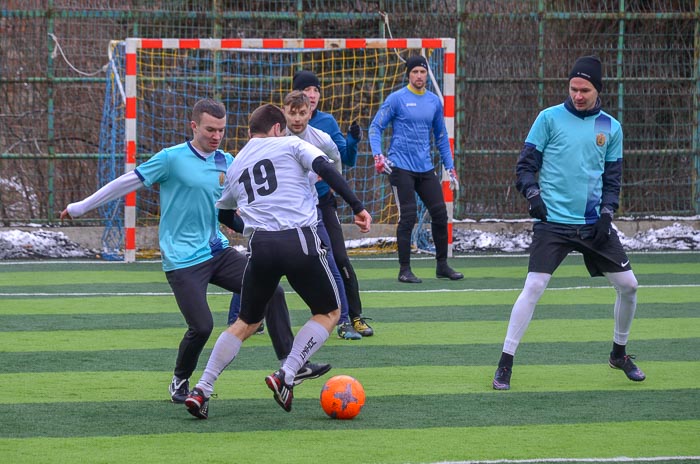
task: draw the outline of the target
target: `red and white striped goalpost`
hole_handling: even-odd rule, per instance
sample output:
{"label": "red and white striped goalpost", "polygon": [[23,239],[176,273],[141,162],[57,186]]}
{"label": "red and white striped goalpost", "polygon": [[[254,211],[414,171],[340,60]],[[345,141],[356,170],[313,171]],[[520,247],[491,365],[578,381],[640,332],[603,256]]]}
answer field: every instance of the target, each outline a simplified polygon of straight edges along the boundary
{"label": "red and white striped goalpost", "polygon": [[[454,38],[359,38],[349,39],[327,38],[293,39],[289,38],[279,39],[266,38],[252,39],[225,38],[219,39],[161,39],[129,38],[125,40],[126,48],[125,91],[126,100],[125,111],[125,173],[136,168],[137,144],[137,54],[140,49],[206,49],[210,50],[271,49],[393,49],[444,49],[443,80],[442,92],[445,121],[453,158],[454,153],[455,83],[456,61]],[[132,192],[125,197],[125,250],[124,257],[125,262],[134,262],[136,258],[136,193]],[[454,196],[450,187],[449,176],[443,167],[442,178],[443,194],[447,205],[448,217],[448,254],[452,256],[453,236],[453,208]]]}

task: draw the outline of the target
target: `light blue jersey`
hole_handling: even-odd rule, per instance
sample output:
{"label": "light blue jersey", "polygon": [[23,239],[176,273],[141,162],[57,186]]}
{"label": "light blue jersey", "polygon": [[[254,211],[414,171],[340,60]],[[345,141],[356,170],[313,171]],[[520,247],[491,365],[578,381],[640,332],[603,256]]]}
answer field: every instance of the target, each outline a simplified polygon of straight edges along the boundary
{"label": "light blue jersey", "polygon": [[159,241],[164,271],[189,267],[206,261],[228,246],[228,241],[219,229],[218,214],[215,203],[222,194],[227,168],[234,161],[231,155],[218,150],[206,158],[199,155],[189,142],[163,149],[163,150],[136,168],[135,172],[146,186],[160,184],[160,210]]}
{"label": "light blue jersey", "polygon": [[438,96],[427,90],[423,93],[417,93],[407,86],[390,94],[383,103],[372,121],[369,131],[369,139],[373,155],[383,154],[382,145],[382,133],[391,123],[393,131],[387,157],[395,167],[414,172],[426,172],[435,170],[431,152],[431,132],[445,168],[450,171],[454,166],[447,130],[445,125],[443,108]]}
{"label": "light blue jersey", "polygon": [[542,198],[547,206],[547,218],[549,222],[568,224],[589,224],[597,221],[603,192],[603,175],[606,163],[620,162],[622,158],[623,134],[620,123],[604,111],[584,117],[574,114],[566,108],[564,103],[543,110],[536,119],[524,143],[531,146],[542,153],[542,165],[538,175]]}

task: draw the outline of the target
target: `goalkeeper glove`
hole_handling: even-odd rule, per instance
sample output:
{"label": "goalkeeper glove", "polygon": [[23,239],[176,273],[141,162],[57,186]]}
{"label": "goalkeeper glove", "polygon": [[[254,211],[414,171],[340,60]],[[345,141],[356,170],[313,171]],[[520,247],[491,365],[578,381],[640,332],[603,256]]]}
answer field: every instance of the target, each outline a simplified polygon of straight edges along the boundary
{"label": "goalkeeper glove", "polygon": [[375,165],[375,169],[378,174],[384,174],[389,175],[392,171],[391,166],[391,162],[381,154],[379,154],[374,156]]}
{"label": "goalkeeper glove", "polygon": [[448,171],[450,179],[450,189],[456,192],[458,192],[460,187],[460,185],[456,170],[457,169],[453,167]]}

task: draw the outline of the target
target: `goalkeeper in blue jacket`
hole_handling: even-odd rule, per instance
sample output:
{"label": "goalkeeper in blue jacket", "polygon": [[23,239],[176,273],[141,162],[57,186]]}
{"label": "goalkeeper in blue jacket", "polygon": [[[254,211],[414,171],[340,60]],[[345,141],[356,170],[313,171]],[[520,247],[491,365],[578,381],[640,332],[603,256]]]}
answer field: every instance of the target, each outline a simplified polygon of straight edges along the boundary
{"label": "goalkeeper in blue jacket", "polygon": [[[407,86],[390,94],[381,106],[370,125],[369,138],[377,173],[388,174],[400,215],[396,233],[400,268],[398,280],[405,283],[422,283],[421,279],[414,275],[410,266],[411,234],[417,220],[417,205],[415,194],[419,196],[430,213],[432,235],[436,251],[436,277],[458,280],[463,278],[463,274],[456,271],[447,264],[448,248],[448,218],[440,181],[433,162],[431,152],[431,134],[440,153],[442,163],[450,175],[453,188],[458,188],[458,180],[444,119],[443,107],[437,95],[427,90],[428,64],[423,56],[410,56],[406,62],[406,73],[409,82]],[[382,134],[391,123],[393,131],[386,157],[382,147]]]}

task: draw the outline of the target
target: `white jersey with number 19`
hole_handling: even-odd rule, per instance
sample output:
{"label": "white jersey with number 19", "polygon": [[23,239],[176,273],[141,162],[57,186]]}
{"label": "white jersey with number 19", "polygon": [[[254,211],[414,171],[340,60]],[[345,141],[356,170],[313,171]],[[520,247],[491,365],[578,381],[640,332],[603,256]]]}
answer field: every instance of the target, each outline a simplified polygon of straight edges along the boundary
{"label": "white jersey with number 19", "polygon": [[244,235],[250,235],[254,230],[276,231],[316,225],[318,220],[316,207],[317,199],[309,182],[309,173],[312,169],[312,163],[319,155],[327,158],[324,153],[312,145],[297,137],[261,137],[251,139],[238,154],[227,172],[224,190],[215,207],[221,209],[238,209],[245,224]]}

